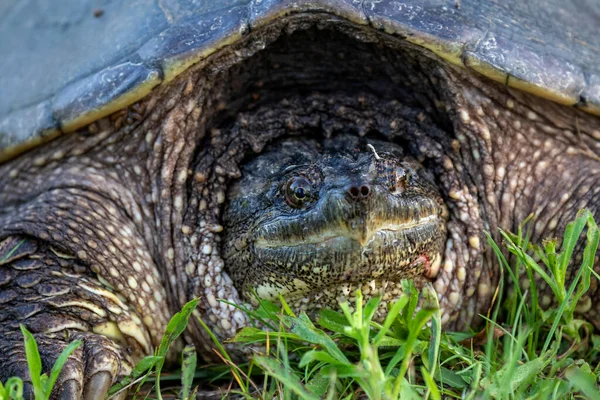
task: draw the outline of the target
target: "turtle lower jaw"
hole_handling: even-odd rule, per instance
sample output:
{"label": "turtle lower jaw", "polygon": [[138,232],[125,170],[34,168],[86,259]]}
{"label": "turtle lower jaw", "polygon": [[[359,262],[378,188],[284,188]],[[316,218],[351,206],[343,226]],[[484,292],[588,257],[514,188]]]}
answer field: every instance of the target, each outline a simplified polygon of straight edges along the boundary
{"label": "turtle lower jaw", "polygon": [[[315,276],[311,279],[291,277],[284,277],[275,273],[266,272],[265,277],[279,276],[280,280],[268,279],[254,285],[248,285],[245,294],[248,299],[255,300],[255,293],[260,299],[278,300],[280,295],[289,301],[305,303],[307,299],[323,299],[323,294],[330,299],[329,307],[336,306],[338,302],[346,299],[349,295],[353,295],[355,290],[362,288],[364,295],[385,295],[387,287],[400,287],[401,281],[405,279],[410,279],[421,283],[434,280],[440,267],[442,259],[441,253],[429,254],[423,253],[408,261],[398,263],[394,265],[382,265],[378,268],[367,273],[359,268],[351,268],[341,274],[332,273],[338,276],[338,280],[318,282],[319,278]],[[325,266],[315,266],[312,271],[321,273],[323,278],[327,275],[329,269]],[[397,270],[390,272],[391,267]],[[367,287],[371,289],[365,293]]]}
{"label": "turtle lower jaw", "polygon": [[[323,288],[295,297],[286,298],[286,300],[292,310],[297,313],[303,311],[308,313],[314,315],[323,309],[328,309],[339,310],[339,303],[348,302],[351,308],[355,306],[356,292],[360,290],[365,303],[370,299],[378,296],[381,300],[374,315],[374,321],[380,322],[384,320],[388,311],[388,304],[395,302],[404,294],[404,285],[402,280],[389,280],[377,278],[362,282],[350,282],[330,287]],[[422,288],[429,280],[423,277],[413,279],[414,285],[418,288]]]}

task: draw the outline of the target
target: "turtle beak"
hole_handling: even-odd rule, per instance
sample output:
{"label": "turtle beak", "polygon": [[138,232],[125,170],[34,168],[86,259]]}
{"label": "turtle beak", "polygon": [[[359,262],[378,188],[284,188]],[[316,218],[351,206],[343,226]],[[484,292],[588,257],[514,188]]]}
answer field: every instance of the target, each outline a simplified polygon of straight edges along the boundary
{"label": "turtle beak", "polygon": [[359,235],[358,233],[356,241],[364,248],[373,237],[375,233],[375,232],[369,229],[367,225],[365,223],[359,231]]}
{"label": "turtle beak", "polygon": [[363,218],[355,218],[347,223],[348,232],[347,236],[357,242],[364,248],[373,235],[374,233],[369,227],[367,221]]}
{"label": "turtle beak", "polygon": [[347,212],[342,222],[345,226],[348,232],[348,237],[356,241],[364,248],[375,233],[372,228],[374,215],[371,215],[372,203],[375,194],[373,187],[369,182],[359,182],[347,184],[343,189],[343,194],[346,205]]}

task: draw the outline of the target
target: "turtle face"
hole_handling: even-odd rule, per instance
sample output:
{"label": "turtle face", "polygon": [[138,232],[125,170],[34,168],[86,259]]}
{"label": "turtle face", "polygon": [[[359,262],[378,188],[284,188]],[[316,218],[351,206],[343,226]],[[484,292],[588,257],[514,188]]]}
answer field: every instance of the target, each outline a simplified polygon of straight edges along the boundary
{"label": "turtle face", "polygon": [[245,166],[242,177],[230,188],[229,201],[224,214],[226,230],[223,254],[226,265],[237,287],[249,301],[254,298],[252,291],[262,298],[277,299],[280,294],[301,309],[335,306],[341,297],[346,297],[359,287],[371,295],[381,291],[392,294],[402,278],[413,278],[418,281],[434,278],[439,268],[445,237],[446,211],[438,191],[418,163],[402,154],[401,148],[389,143],[370,141],[372,147],[352,136],[342,136],[319,144],[315,141],[288,139],[262,154]]}

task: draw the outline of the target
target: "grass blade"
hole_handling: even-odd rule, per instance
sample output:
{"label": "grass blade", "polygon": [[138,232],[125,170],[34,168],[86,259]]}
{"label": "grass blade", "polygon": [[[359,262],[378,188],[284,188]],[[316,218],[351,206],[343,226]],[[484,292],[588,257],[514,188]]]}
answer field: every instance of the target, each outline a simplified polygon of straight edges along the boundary
{"label": "grass blade", "polygon": [[318,344],[322,346],[337,360],[342,363],[349,363],[349,361],[333,340],[323,331],[315,327],[307,316],[303,311],[295,322],[296,322],[291,331],[295,333],[302,339],[314,344]]}
{"label": "grass blade", "polygon": [[248,386],[244,384],[243,378],[239,372],[223,345],[219,341],[212,331],[201,318],[197,318],[198,321],[205,331],[206,331],[217,348],[218,352],[217,353],[226,363],[230,368],[231,372],[238,384],[244,392],[247,392]]}
{"label": "grass blade", "polygon": [[42,364],[37,344],[32,334],[21,323],[20,328],[24,338],[24,344],[26,353],[26,357],[34,392],[36,399],[45,399],[45,394],[41,382]]}
{"label": "grass blade", "polygon": [[80,340],[76,340],[68,344],[68,345],[61,353],[54,363],[48,381],[46,382],[45,389],[46,399],[48,399],[56,382],[61,371],[68,358],[82,343]]}
{"label": "grass blade", "polygon": [[568,224],[565,230],[561,247],[561,252],[558,261],[557,267],[558,271],[555,277],[560,285],[564,286],[566,273],[569,264],[572,258],[573,252],[578,241],[590,217],[589,211],[586,211],[580,214],[576,220]]}
{"label": "grass blade", "polygon": [[[6,381],[4,386],[3,391],[7,399],[23,399],[23,382],[21,378],[17,377],[11,377]],[[0,389],[2,388],[2,384],[0,382]]]}
{"label": "grass blade", "polygon": [[441,395],[437,386],[437,385],[434,380],[425,367],[422,367],[421,370],[422,375],[424,379],[426,386],[433,400],[441,400]]}
{"label": "grass blade", "polygon": [[154,366],[156,373],[156,393],[159,400],[162,400],[162,396],[160,390],[160,375],[168,349],[173,342],[181,335],[186,328],[190,317],[193,311],[196,309],[199,299],[197,298],[190,301],[183,306],[182,310],[175,314],[171,319],[168,324],[160,345],[156,353],[156,356],[161,357]]}
{"label": "grass blade", "polygon": [[307,390],[302,384],[296,375],[281,363],[271,358],[262,356],[254,357],[254,362],[267,372],[267,373],[286,385],[290,390],[300,398],[304,400],[317,400],[320,398]]}
{"label": "grass blade", "polygon": [[197,363],[197,356],[196,351],[194,345],[188,345],[183,349],[182,370],[182,388],[180,392],[180,398],[184,400],[188,399],[190,395],[191,389],[193,382],[194,375]]}
{"label": "grass blade", "polygon": [[[576,387],[583,392],[586,397],[591,400],[600,400],[600,393],[596,385],[597,379],[591,372],[578,367],[567,369],[566,376],[570,383]],[[586,367],[589,370],[589,366]]]}

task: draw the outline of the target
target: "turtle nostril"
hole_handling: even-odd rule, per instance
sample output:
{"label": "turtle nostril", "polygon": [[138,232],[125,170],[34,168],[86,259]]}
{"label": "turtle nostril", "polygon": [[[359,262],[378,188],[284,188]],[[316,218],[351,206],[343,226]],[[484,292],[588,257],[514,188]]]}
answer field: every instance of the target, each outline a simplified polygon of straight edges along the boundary
{"label": "turtle nostril", "polygon": [[347,189],[347,193],[351,199],[355,201],[363,199],[365,199],[370,195],[371,191],[369,186],[367,185],[357,186],[353,185]]}

